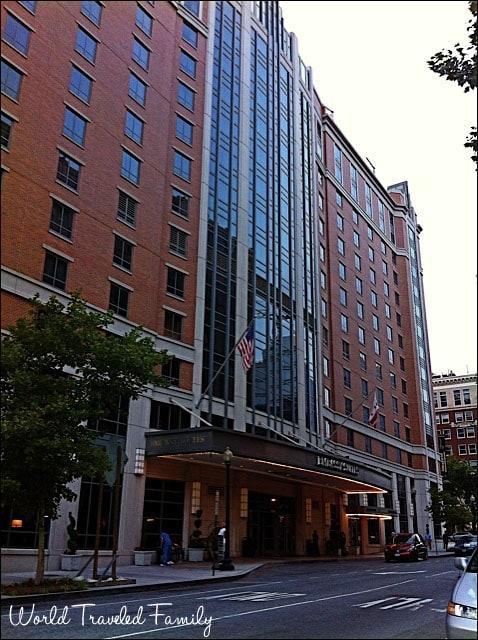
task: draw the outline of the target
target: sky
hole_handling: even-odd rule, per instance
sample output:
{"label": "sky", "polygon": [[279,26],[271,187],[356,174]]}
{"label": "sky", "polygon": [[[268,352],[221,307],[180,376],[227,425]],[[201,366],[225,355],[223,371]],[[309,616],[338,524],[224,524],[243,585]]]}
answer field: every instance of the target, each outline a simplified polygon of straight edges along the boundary
{"label": "sky", "polygon": [[468,151],[463,145],[471,125],[476,123],[476,91],[465,94],[458,85],[442,78],[429,69],[426,62],[433,54],[458,42],[466,44],[466,27],[470,14],[466,2],[376,1],[293,1],[281,0],[286,29],[297,34],[300,56],[306,65],[312,67],[315,86],[323,103],[334,111],[334,119],[362,157],[368,157],[376,167],[376,176],[386,186],[408,179],[413,204],[423,231],[420,237],[432,368],[433,373],[475,373],[477,369],[477,316],[476,172]]}

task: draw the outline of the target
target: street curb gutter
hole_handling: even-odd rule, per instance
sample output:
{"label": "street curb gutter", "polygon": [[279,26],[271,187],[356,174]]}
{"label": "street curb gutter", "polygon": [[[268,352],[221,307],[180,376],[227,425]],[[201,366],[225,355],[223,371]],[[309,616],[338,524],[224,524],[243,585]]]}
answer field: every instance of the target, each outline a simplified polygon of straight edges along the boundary
{"label": "street curb gutter", "polygon": [[265,564],[260,564],[250,569],[237,573],[230,573],[226,576],[220,577],[200,578],[189,580],[184,580],[167,583],[157,583],[137,585],[115,586],[95,588],[79,591],[57,592],[53,593],[18,596],[1,596],[1,606],[18,606],[29,603],[46,602],[50,600],[68,600],[81,599],[85,600],[95,595],[110,595],[131,593],[141,591],[164,591],[171,590],[190,585],[195,586],[202,584],[206,584],[231,581],[237,580],[265,566]]}

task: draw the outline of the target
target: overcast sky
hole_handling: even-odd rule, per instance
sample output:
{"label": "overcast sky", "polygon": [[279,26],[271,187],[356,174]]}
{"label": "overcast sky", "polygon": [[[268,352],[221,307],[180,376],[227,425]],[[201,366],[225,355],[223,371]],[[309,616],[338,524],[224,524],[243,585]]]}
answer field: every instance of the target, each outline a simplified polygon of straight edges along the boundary
{"label": "overcast sky", "polygon": [[313,1],[281,0],[287,30],[297,34],[301,58],[313,69],[314,83],[323,102],[335,112],[335,120],[360,154],[374,162],[377,176],[385,186],[407,179],[413,203],[422,226],[421,243],[432,367],[433,373],[444,373],[450,369],[457,373],[476,372],[476,292],[477,288],[476,211],[476,173],[467,149],[463,147],[469,128],[475,122],[476,92],[465,94],[458,85],[441,78],[427,67],[426,61],[436,52],[458,42],[465,43],[467,22],[471,15],[465,2],[388,1],[384,2]]}

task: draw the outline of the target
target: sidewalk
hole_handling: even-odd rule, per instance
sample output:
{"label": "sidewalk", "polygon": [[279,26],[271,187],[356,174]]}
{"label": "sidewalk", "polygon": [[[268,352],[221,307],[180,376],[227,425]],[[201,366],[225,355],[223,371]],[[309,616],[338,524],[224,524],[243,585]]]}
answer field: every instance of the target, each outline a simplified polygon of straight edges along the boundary
{"label": "sidewalk", "polygon": [[[162,590],[170,588],[204,583],[229,581],[239,579],[262,567],[270,565],[308,563],[347,562],[358,560],[383,560],[383,553],[363,556],[328,557],[324,556],[310,557],[255,558],[249,559],[242,558],[232,559],[236,570],[224,572],[216,570],[213,576],[211,562],[192,563],[188,562],[180,562],[174,565],[162,567],[156,564],[148,566],[125,565],[118,567],[118,577],[135,580],[135,584],[108,586],[108,582],[87,592],[91,594],[102,595],[115,592],[126,593],[145,590]],[[60,595],[51,593],[31,596],[2,596],[1,600],[3,605],[52,599]],[[20,572],[16,573],[2,573],[1,578],[2,585],[25,581],[33,577],[33,572]],[[47,571],[46,576],[52,578],[74,578],[77,572],[59,571]],[[60,594],[62,599],[85,597],[85,591],[74,591]],[[430,558],[451,555],[444,552],[438,552],[437,556],[430,554]],[[90,579],[91,570],[83,576]]]}

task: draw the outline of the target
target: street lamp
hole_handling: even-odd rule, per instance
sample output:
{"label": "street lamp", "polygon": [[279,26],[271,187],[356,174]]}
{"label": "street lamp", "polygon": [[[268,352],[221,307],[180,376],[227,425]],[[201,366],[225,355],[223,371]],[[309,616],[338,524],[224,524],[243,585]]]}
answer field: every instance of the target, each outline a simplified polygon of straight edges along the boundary
{"label": "street lamp", "polygon": [[227,447],[223,454],[223,461],[225,465],[226,474],[225,493],[225,540],[224,557],[218,568],[223,571],[230,571],[235,569],[235,568],[231,561],[230,554],[230,467],[233,456],[233,454],[229,447]]}

